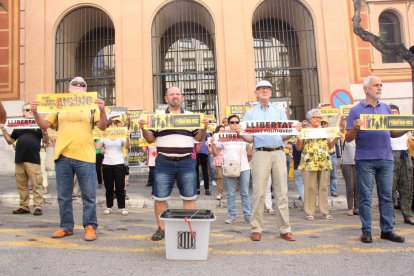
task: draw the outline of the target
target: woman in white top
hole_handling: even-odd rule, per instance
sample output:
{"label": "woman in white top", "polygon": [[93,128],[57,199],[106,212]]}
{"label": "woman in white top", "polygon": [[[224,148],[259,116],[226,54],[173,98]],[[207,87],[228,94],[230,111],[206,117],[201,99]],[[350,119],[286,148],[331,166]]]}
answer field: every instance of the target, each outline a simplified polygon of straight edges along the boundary
{"label": "woman in white top", "polygon": [[[236,180],[238,180],[238,188],[241,196],[244,219],[245,222],[250,222],[251,214],[251,207],[249,195],[250,166],[248,160],[252,155],[253,152],[251,146],[244,141],[236,142],[216,143],[212,140],[214,154],[218,155],[221,147],[223,150],[223,156],[224,164],[226,164],[226,160],[233,160],[240,163],[240,177],[234,177],[224,176],[224,180],[227,197],[228,218],[224,223],[230,224],[236,221],[236,205],[235,201],[236,187]],[[226,132],[237,133],[234,129],[235,125],[239,124],[241,119],[236,115],[230,115],[228,119],[230,129]]]}
{"label": "woman in white top", "polygon": [[[107,207],[103,214],[108,215],[112,212],[114,191],[114,186],[117,200],[118,206],[122,215],[127,215],[128,213],[125,207],[125,166],[123,148],[129,148],[129,137],[125,138],[105,139],[101,139],[97,144],[98,149],[104,148],[105,150],[104,158],[102,164],[103,179],[106,191],[106,201]],[[108,126],[117,127],[122,126],[122,122],[119,117],[115,117],[108,122]]]}

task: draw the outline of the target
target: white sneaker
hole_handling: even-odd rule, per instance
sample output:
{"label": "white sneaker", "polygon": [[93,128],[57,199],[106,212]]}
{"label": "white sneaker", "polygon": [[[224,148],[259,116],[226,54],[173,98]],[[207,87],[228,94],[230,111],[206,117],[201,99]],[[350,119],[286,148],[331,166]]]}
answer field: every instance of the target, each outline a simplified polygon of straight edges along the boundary
{"label": "white sneaker", "polygon": [[103,212],[104,215],[108,215],[112,213],[112,212],[111,208],[106,208]]}
{"label": "white sneaker", "polygon": [[226,225],[227,224],[231,224],[237,221],[235,220],[237,219],[229,219],[225,220]]}
{"label": "white sneaker", "polygon": [[221,200],[223,196],[220,192],[216,197],[217,200]]}
{"label": "white sneaker", "polygon": [[200,186],[204,186],[204,181],[202,181],[204,180],[200,181]]}
{"label": "white sneaker", "polygon": [[215,180],[213,180],[212,183],[213,186],[216,186],[217,184]]}
{"label": "white sneaker", "polygon": [[128,215],[128,211],[125,209],[121,209],[121,215],[126,216]]}

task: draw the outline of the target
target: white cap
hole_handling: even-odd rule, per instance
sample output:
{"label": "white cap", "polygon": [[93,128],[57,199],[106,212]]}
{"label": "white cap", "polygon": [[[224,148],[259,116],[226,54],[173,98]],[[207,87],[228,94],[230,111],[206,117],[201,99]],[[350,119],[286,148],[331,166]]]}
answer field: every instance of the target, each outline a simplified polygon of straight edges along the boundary
{"label": "white cap", "polygon": [[272,88],[272,84],[268,81],[266,80],[262,80],[258,82],[257,81],[256,88],[257,90],[260,87],[268,87]]}

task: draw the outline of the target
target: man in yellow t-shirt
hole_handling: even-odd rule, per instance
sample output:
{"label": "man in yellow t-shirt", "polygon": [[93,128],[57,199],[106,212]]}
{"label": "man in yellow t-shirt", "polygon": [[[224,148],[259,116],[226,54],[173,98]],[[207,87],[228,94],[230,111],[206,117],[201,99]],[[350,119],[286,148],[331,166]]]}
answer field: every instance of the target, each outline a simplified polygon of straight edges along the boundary
{"label": "man in yellow t-shirt", "polygon": [[[94,124],[101,130],[106,130],[107,122],[104,101],[98,98],[95,102],[98,106],[99,110],[85,110],[66,112],[53,113],[48,115],[44,118],[37,113],[37,108],[38,102],[32,103],[34,119],[43,131],[49,128],[58,129],[55,148],[55,160],[56,180],[60,218],[60,228],[56,230],[52,237],[55,238],[61,238],[73,234],[74,223],[72,203],[73,179],[76,174],[82,194],[83,208],[83,225],[85,229],[85,240],[92,241],[96,239],[97,218],[96,213],[96,192],[95,147],[92,132]],[[88,86],[82,77],[75,77],[69,84],[69,93],[86,92]]]}

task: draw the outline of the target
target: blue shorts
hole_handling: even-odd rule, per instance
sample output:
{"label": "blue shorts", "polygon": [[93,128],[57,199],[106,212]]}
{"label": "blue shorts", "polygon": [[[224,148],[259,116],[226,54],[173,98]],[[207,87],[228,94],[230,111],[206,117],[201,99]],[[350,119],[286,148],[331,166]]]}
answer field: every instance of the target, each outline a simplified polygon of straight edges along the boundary
{"label": "blue shorts", "polygon": [[184,200],[196,200],[196,187],[197,179],[195,167],[196,167],[196,160],[191,158],[191,157],[177,161],[170,160],[166,158],[161,154],[158,154],[155,160],[154,181],[154,199],[160,201],[164,201],[169,199],[175,182],[176,183],[180,193],[180,197]]}

